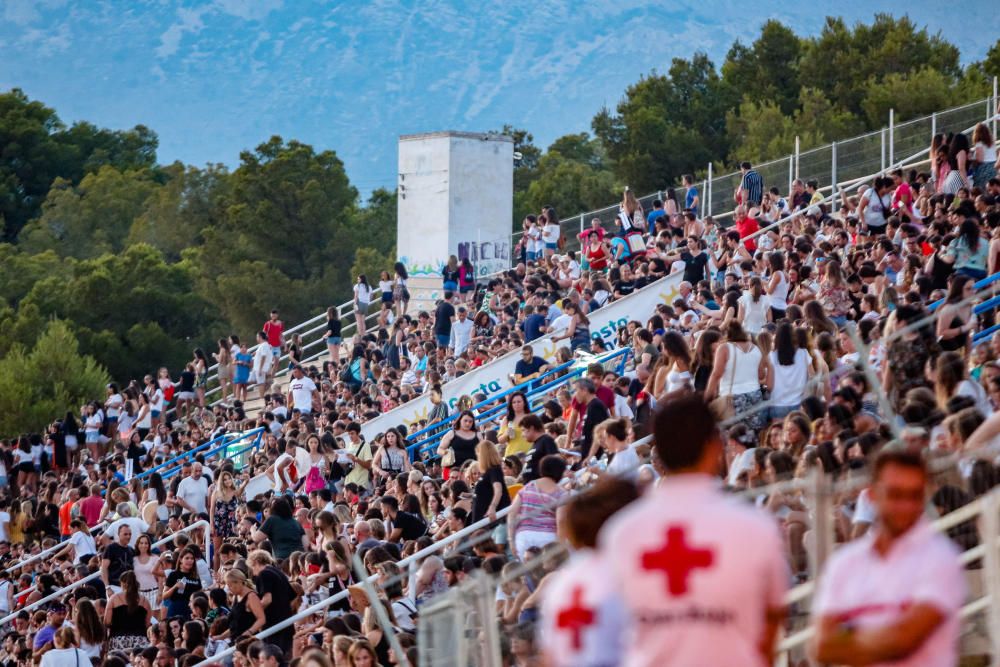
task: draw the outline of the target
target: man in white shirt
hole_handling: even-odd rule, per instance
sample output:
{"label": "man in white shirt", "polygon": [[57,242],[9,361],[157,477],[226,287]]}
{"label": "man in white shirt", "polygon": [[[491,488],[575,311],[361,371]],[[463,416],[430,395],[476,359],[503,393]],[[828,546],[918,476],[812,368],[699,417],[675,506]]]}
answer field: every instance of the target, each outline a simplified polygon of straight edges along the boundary
{"label": "man in white shirt", "polygon": [[713,414],[702,397],[691,395],[667,402],[654,418],[655,454],[668,472],[656,488],[609,520],[597,541],[629,619],[621,664],[631,667],[710,665],[770,666],[778,627],[784,617],[784,597],[789,580],[783,539],[772,517],[721,491],[720,466],[724,446]]}
{"label": "man in white shirt", "polygon": [[131,506],[124,502],[117,505],[116,510],[119,518],[110,524],[105,531],[103,536],[109,542],[113,541],[119,534],[119,530],[121,526],[128,526],[131,531],[131,535],[128,546],[134,548],[139,535],[149,530],[149,524],[140,518],[131,516]]}
{"label": "man in white shirt", "polygon": [[175,499],[177,503],[187,512],[198,514],[207,512],[207,501],[209,485],[208,479],[203,476],[203,467],[201,463],[195,462],[192,467],[191,475],[183,479],[178,486]]}
{"label": "man in white shirt", "polygon": [[261,399],[263,400],[268,391],[271,380],[271,373],[272,365],[276,363],[277,359],[267,341],[267,335],[263,332],[258,332],[257,337],[257,344],[253,359],[252,372],[252,376],[251,381],[257,384],[260,394]]}
{"label": "man in white shirt", "polygon": [[465,306],[458,306],[456,319],[452,322],[451,337],[449,346],[453,349],[455,355],[458,356],[465,352],[469,345],[474,326],[472,321],[468,316],[468,312]]}
{"label": "man in white shirt", "polygon": [[812,606],[814,632],[813,653],[820,662],[853,665],[890,664],[899,667],[945,667],[959,663],[960,610],[966,594],[964,573],[956,546],[944,535],[936,532],[924,516],[929,478],[925,462],[919,453],[900,448],[883,450],[874,463],[870,497],[876,507],[877,521],[868,534],[838,549],[827,562]]}
{"label": "man in white shirt", "polygon": [[305,376],[301,366],[295,365],[292,371],[292,379],[289,384],[288,401],[291,405],[293,409],[298,409],[301,414],[311,414],[313,407],[313,396],[317,388],[314,382],[309,378]]}
{"label": "man in white shirt", "polygon": [[[82,519],[75,519],[70,523],[73,533],[67,538],[66,547],[56,556],[68,553],[70,545],[73,549],[73,563],[78,565],[83,557],[88,557],[98,554],[96,542],[92,536],[86,522]],[[138,531],[133,531],[135,533],[136,540],[138,536]]]}

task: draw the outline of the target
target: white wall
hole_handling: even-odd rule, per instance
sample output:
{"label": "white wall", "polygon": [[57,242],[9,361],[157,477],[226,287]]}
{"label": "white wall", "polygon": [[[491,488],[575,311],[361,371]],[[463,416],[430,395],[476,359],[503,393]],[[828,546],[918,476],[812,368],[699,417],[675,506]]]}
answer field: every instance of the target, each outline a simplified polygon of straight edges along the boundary
{"label": "white wall", "polygon": [[440,272],[450,255],[469,256],[481,276],[510,267],[510,244],[513,186],[513,143],[509,137],[453,132],[402,136],[399,141],[399,180],[397,254],[411,275],[411,290],[415,307],[426,307],[440,296]]}

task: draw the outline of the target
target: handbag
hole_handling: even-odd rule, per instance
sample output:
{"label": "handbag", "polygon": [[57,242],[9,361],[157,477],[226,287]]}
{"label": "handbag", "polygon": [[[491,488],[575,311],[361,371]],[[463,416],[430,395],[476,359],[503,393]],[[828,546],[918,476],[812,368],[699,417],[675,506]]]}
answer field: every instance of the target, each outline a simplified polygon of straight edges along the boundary
{"label": "handbag", "polygon": [[441,458],[441,463],[442,467],[447,468],[454,466],[455,462],[455,453],[453,448],[449,447],[446,451]]}
{"label": "handbag", "polygon": [[[718,396],[710,402],[709,407],[711,411],[719,422],[725,421],[735,416],[735,407],[732,394]],[[731,354],[733,354],[733,365],[729,380],[731,389],[734,380],[737,360],[734,353],[730,347]]]}

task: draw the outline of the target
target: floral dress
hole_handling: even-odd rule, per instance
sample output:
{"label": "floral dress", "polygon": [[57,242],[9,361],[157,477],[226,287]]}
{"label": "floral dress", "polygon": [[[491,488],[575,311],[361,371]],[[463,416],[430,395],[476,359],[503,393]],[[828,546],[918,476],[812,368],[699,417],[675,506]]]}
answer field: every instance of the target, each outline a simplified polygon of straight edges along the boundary
{"label": "floral dress", "polygon": [[235,494],[229,501],[218,499],[215,502],[213,527],[213,531],[215,535],[223,539],[236,536],[238,499]]}

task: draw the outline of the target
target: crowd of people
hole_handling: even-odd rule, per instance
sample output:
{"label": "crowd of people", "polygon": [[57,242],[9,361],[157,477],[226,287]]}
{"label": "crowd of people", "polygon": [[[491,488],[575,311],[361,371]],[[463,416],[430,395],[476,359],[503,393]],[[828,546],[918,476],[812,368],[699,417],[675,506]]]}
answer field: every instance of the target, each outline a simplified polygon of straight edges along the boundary
{"label": "crowd of people", "polygon": [[[809,577],[810,541],[817,520],[802,493],[767,486],[821,472],[843,482],[856,481],[880,457],[902,448],[939,462],[928,482],[935,506],[942,514],[985,494],[1000,478],[990,458],[955,456],[1000,407],[1000,335],[989,338],[993,309],[976,309],[976,281],[1000,269],[1000,192],[994,144],[984,124],[972,136],[935,137],[931,169],[889,172],[835,198],[822,196],[817,182],[797,182],[784,194],[744,162],[731,225],[698,215],[700,196],[693,178],[646,211],[627,189],[613,225],[595,219],[571,252],[552,207],[525,219],[513,269],[478,284],[469,261],[451,258],[442,274],[443,296],[431,310],[411,312],[406,270],[401,263],[374,283],[359,275],[354,291],[355,331],[347,338],[337,308],[327,312],[327,360],[309,365],[300,339],[288,335],[276,309],[253,336],[221,340],[211,355],[199,348],[176,379],[164,368],[140,381],[108,385],[107,396],[55,419],[45,431],[0,441],[0,612],[7,626],[0,657],[6,667],[96,665],[145,667],[232,661],[241,667],[417,664],[416,634],[422,607],[481,570],[499,579],[496,606],[507,664],[533,666],[543,650],[559,664],[676,664],[617,641],[642,611],[627,560],[601,559],[638,548],[642,525],[660,525],[667,517],[644,518],[648,501],[681,472],[713,476],[746,499],[767,565],[747,551],[745,564],[770,576],[761,615],[742,630],[768,632],[782,624],[780,594],[791,581]],[[631,349],[625,367],[591,363],[578,377],[544,394],[516,391],[497,401],[499,413],[483,419],[485,395],[463,396],[454,408],[441,399],[445,383],[514,350],[523,353],[514,381],[526,381],[579,353],[602,353],[611,347]],[[591,313],[663,277],[682,272],[674,301],[620,327],[611,345],[589,326]],[[877,480],[838,495],[832,520],[838,544],[876,538],[882,501]],[[583,611],[562,619],[561,607],[587,578],[629,591],[617,620],[591,639]],[[426,419],[364,439],[361,424],[426,393],[434,407]],[[177,459],[215,437],[263,429],[260,447],[240,458],[211,448]],[[479,521],[483,528],[436,551],[411,570],[397,563]],[[664,553],[639,559],[660,570],[689,542],[669,526]],[[432,449],[409,451],[412,433],[436,423],[443,435]],[[539,357],[531,344],[546,333],[565,343],[554,361]],[[687,578],[670,575],[663,610],[687,593]],[[206,395],[210,365],[217,362],[222,401],[209,406]],[[818,654],[841,656],[846,646],[822,631]],[[963,526],[948,535],[965,548],[976,543],[976,530]],[[298,611],[333,597],[329,607],[283,628]],[[756,664],[761,655],[745,653],[713,664]],[[690,567],[708,568],[714,556],[696,550]],[[879,465],[911,470],[916,463],[906,457]],[[373,575],[378,596],[370,599],[361,583]],[[699,425],[687,427],[684,415],[704,414]],[[377,303],[377,322],[364,325]],[[693,544],[712,539],[698,531]]]}

